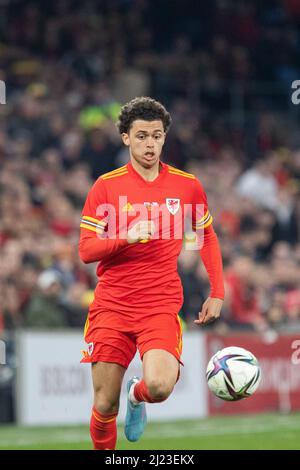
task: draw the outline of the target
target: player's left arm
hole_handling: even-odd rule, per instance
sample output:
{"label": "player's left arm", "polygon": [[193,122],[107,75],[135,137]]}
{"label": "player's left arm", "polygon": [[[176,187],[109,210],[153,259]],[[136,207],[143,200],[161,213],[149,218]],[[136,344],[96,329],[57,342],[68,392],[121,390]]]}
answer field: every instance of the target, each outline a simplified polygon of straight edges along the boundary
{"label": "player's left arm", "polygon": [[195,191],[194,202],[202,207],[199,213],[196,209],[193,213],[193,226],[197,233],[199,238],[204,241],[200,250],[200,255],[209,277],[210,285],[211,288],[209,297],[204,302],[198,318],[195,322],[197,324],[205,324],[214,321],[220,317],[222,307],[225,293],[224,288],[222,257],[218,239],[212,225],[213,220],[208,208],[207,197],[199,181],[195,179]]}
{"label": "player's left arm", "polygon": [[223,277],[222,256],[217,236],[211,224],[210,226],[204,229],[204,237],[203,246],[200,250],[200,254],[209,278],[211,289],[210,295],[204,303],[200,312],[199,313],[199,318],[194,322],[198,324],[206,324],[219,318],[220,316],[224,298],[224,284]]}

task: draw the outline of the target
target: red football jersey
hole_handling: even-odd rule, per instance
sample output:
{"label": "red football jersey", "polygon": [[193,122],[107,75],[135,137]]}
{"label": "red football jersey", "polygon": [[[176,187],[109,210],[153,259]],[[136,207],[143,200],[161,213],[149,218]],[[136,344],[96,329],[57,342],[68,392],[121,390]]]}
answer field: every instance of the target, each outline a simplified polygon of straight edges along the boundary
{"label": "red football jersey", "polygon": [[[149,315],[157,313],[179,313],[183,300],[182,285],[177,270],[177,261],[182,246],[185,220],[191,220],[191,228],[199,231],[210,226],[212,219],[208,209],[206,195],[199,181],[194,175],[184,172],[164,163],[160,163],[160,173],[154,181],[147,181],[129,164],[99,177],[89,192],[82,214],[80,242],[80,250],[87,238],[94,238],[92,256],[82,255],[85,262],[100,260],[97,269],[99,281],[95,291],[94,306],[110,311],[125,312],[136,320],[137,316]],[[128,245],[126,238],[128,229],[140,220],[148,219],[155,222],[156,232],[151,240]]]}

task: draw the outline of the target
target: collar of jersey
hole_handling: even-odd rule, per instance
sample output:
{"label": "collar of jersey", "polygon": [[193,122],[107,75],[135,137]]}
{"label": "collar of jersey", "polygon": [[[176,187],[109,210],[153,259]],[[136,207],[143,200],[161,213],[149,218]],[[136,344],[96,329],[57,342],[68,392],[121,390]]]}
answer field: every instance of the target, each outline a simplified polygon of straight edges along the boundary
{"label": "collar of jersey", "polygon": [[152,181],[148,181],[143,178],[134,168],[131,163],[132,162],[128,162],[127,166],[129,173],[139,181],[145,185],[148,186],[153,186],[158,184],[168,171],[168,166],[164,163],[160,161],[160,171],[158,176]]}

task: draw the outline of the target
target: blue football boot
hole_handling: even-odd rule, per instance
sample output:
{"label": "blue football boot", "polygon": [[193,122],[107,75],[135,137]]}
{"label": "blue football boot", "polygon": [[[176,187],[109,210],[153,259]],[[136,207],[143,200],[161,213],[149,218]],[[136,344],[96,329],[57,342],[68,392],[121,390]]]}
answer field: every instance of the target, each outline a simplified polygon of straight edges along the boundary
{"label": "blue football boot", "polygon": [[132,377],[127,384],[127,391],[128,395],[127,402],[127,410],[125,422],[125,435],[128,441],[134,442],[138,440],[142,435],[144,431],[147,420],[145,403],[143,402],[135,405],[131,401],[129,397],[129,392],[131,387],[133,383],[137,383],[140,379],[137,377]]}

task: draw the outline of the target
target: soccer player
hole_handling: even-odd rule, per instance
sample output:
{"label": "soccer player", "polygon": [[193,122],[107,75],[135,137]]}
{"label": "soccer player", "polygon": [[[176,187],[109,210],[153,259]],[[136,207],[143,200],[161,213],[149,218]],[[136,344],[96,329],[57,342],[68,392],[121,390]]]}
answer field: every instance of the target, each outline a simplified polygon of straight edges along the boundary
{"label": "soccer player", "polygon": [[117,436],[116,419],[118,413],[120,392],[124,374],[138,348],[143,366],[143,378],[131,378],[127,385],[128,394],[125,433],[128,440],[135,441],[142,435],[146,422],[145,403],[157,403],[166,400],[171,393],[179,377],[182,336],[180,320],[178,316],[183,300],[181,282],[177,270],[177,259],[181,250],[184,233],[183,219],[190,217],[195,235],[204,242],[197,248],[207,271],[211,287],[210,295],[204,303],[195,323],[201,325],[217,319],[220,315],[224,294],[221,253],[208,208],[206,195],[199,181],[195,176],[163,163],[160,159],[167,132],[171,123],[171,117],[162,104],[148,97],[140,97],[132,100],[121,109],[117,126],[124,144],[129,148],[130,160],[127,164],[98,178],[89,192],[82,215],[79,249],[80,256],[84,263],[98,262],[97,273],[99,279],[94,300],[90,307],[84,333],[87,346],[82,362],[92,363],[92,375],[94,391],[94,403],[90,425],[90,431],[94,449],[115,449]]}

